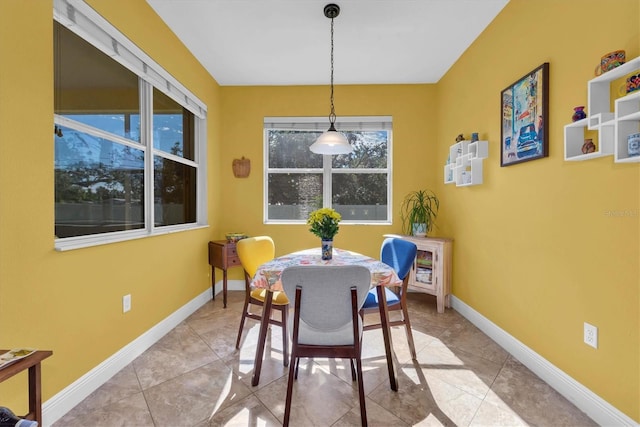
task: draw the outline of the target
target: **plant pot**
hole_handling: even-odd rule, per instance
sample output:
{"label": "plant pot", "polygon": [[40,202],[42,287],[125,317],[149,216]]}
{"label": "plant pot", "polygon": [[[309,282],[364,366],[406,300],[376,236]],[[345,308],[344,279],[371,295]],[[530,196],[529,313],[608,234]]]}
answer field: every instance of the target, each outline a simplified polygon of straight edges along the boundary
{"label": "plant pot", "polygon": [[427,230],[426,223],[413,223],[412,226],[412,235],[418,237],[425,237],[426,235]]}

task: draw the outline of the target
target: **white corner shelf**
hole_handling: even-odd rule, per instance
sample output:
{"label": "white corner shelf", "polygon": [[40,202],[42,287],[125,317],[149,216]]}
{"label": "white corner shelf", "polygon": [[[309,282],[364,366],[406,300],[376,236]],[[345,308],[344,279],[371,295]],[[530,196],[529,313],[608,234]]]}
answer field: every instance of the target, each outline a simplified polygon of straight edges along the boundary
{"label": "white corner shelf", "polygon": [[[564,126],[564,161],[582,161],[600,157],[613,155],[615,163],[635,163],[640,162],[640,156],[629,157],[627,138],[630,134],[640,132],[640,90],[614,100],[614,112],[609,111],[612,97],[610,87],[612,82],[640,69],[640,57],[633,59],[618,67],[592,79],[587,84],[588,94],[587,111],[588,117]],[[597,131],[596,152],[583,154],[582,149],[585,139],[585,131]]]}
{"label": "white corner shelf", "polygon": [[478,185],[483,183],[483,160],[488,157],[488,141],[484,140],[480,141],[460,141],[450,147],[449,162],[444,167],[444,184],[454,184],[459,187]]}

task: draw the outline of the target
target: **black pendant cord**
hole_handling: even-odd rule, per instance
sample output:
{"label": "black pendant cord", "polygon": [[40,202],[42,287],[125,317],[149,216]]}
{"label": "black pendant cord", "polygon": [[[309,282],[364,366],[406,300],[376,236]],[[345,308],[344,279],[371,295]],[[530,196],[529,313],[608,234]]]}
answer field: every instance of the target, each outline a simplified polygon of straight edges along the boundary
{"label": "black pendant cord", "polygon": [[330,113],[329,117],[330,125],[330,130],[336,131],[334,125],[336,117],[334,103],[334,19],[332,16],[331,21],[331,58],[330,62],[331,66],[330,90]]}
{"label": "black pendant cord", "polygon": [[329,114],[330,127],[328,131],[336,131],[334,124],[336,119],[335,109],[334,102],[334,18],[338,16],[340,12],[340,7],[336,4],[327,4],[324,8],[324,16],[331,19],[331,30],[330,34],[331,42],[331,50],[330,63],[331,67],[330,92],[330,116]]}

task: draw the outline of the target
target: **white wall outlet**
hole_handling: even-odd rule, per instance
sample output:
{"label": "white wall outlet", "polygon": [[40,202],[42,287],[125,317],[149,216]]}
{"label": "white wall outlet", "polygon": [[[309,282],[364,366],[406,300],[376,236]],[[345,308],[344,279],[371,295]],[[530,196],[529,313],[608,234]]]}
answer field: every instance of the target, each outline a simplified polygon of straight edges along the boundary
{"label": "white wall outlet", "polygon": [[598,347],[598,328],[595,326],[585,322],[584,325],[584,343],[597,349]]}
{"label": "white wall outlet", "polygon": [[123,297],[122,299],[123,313],[125,313],[131,310],[131,296],[132,295],[128,294],[124,296]]}

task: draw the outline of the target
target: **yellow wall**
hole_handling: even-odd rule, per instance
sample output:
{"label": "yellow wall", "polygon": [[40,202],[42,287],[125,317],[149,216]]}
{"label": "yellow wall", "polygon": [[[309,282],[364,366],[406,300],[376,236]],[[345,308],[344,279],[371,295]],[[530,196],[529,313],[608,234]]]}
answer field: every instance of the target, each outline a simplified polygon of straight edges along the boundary
{"label": "yellow wall", "polygon": [[[265,116],[329,116],[329,91],[327,86],[293,86],[289,87],[225,87],[221,88],[223,105],[222,170],[224,208],[221,213],[225,231],[239,231],[252,235],[269,234],[274,238],[278,255],[320,244],[318,238],[309,232],[307,225],[263,225],[263,120]],[[335,247],[343,247],[373,256],[378,256],[383,233],[400,233],[399,208],[403,193],[420,188],[433,188],[440,179],[440,167],[430,167],[436,163],[434,158],[436,121],[435,89],[433,85],[357,85],[353,86],[337,86],[334,92],[337,117],[376,115],[393,116],[393,167],[396,172],[393,177],[394,205],[393,210],[394,224],[390,226],[357,226],[341,225],[334,242]],[[251,159],[251,172],[249,178],[234,178],[231,167],[233,159],[243,157]],[[239,271],[230,270],[230,277],[239,278]]]}
{"label": "yellow wall", "polygon": [[[441,199],[440,225],[443,233],[454,237],[453,291],[456,296],[633,419],[640,422],[640,342],[639,338],[640,264],[640,177],[638,164],[613,164],[613,156],[582,162],[563,162],[563,125],[570,123],[574,105],[587,105],[587,84],[603,53],[624,48],[629,59],[640,55],[640,4],[639,0],[603,1],[512,0],[437,85],[439,106],[437,156],[441,165],[447,160],[448,148],[458,133],[480,132],[481,139],[489,139],[489,157],[484,163],[484,185],[466,189],[440,184],[437,189]],[[507,167],[500,168],[500,91],[544,62],[550,62],[549,157]],[[583,321],[599,327],[599,347],[596,351],[583,343]],[[623,216],[607,215],[611,211]]]}
{"label": "yellow wall", "polygon": [[[54,252],[53,95],[53,2],[40,0],[2,0],[0,4],[0,181],[0,349],[27,346],[54,350],[54,355],[43,363],[43,402],[50,398],[209,287],[206,243],[213,237],[220,237],[220,218],[213,214],[220,201],[219,149],[219,86],[181,44],[144,0],[126,1],[94,0],[89,3],[208,105],[209,171],[209,228],[65,252]],[[26,414],[26,376],[22,375],[0,386],[0,403]],[[122,296],[131,293],[133,311],[122,315]]]}
{"label": "yellow wall", "polygon": [[[573,106],[586,104],[586,83],[602,53],[623,47],[631,58],[640,55],[640,8],[638,0],[620,0],[616,2],[557,0],[513,0],[437,85],[337,86],[335,103],[338,115],[392,115],[394,124],[393,226],[342,226],[335,243],[376,257],[383,233],[400,231],[398,208],[403,195],[412,189],[432,188],[442,199],[436,235],[454,237],[454,294],[528,346],[632,418],[640,422],[639,262],[640,256],[639,165],[614,164],[611,157],[576,163],[563,162],[563,125],[570,122]],[[90,4],[208,105],[209,228],[61,253],[53,251],[53,98],[52,1],[35,0],[1,0],[0,5],[0,313],[0,347],[31,346],[54,350],[54,356],[43,363],[43,401],[53,396],[208,287],[206,242],[229,231],[273,235],[279,254],[319,243],[305,226],[267,226],[262,223],[262,121],[264,116],[327,116],[328,87],[219,87],[143,1],[89,0]],[[550,157],[500,169],[498,142],[500,138],[499,91],[543,62],[551,62]],[[442,167],[456,134],[476,132],[491,141],[482,187],[460,188],[442,185]],[[1,403],[24,412],[25,380],[21,378],[0,387]],[[600,327],[600,346],[597,351],[582,343],[582,325],[585,320]],[[242,155],[252,160],[250,178],[233,178],[231,162]],[[132,293],[133,311],[121,314],[121,296]],[[606,216],[607,211],[630,212],[627,216]]]}
{"label": "yellow wall", "polygon": [[[513,0],[436,86],[337,86],[336,101],[337,115],[393,115],[394,130],[394,224],[389,227],[342,226],[335,243],[375,257],[382,233],[399,231],[398,203],[407,191],[419,188],[435,189],[442,202],[436,235],[454,237],[453,294],[635,420],[640,420],[640,381],[639,300],[640,218],[638,165],[613,164],[613,156],[574,164],[563,161],[563,125],[571,122],[574,105],[586,105],[587,84],[602,53],[623,48],[631,58],[639,55],[639,0],[621,1],[616,8],[597,0],[583,1],[578,10],[574,1],[545,0],[538,2]],[[305,226],[267,226],[262,223],[263,177],[262,117],[267,116],[321,116],[326,114],[326,87],[223,87],[223,135],[222,162],[224,211],[222,221],[226,231],[273,235],[280,254],[317,244]],[[550,158],[500,168],[500,91],[543,62],[550,62]],[[450,145],[459,133],[479,132],[482,139],[490,139],[490,156],[485,162],[484,185],[459,189],[442,183],[442,170]],[[234,179],[231,168],[232,159],[244,156],[253,161],[250,178]],[[584,321],[599,326],[599,347],[597,351],[581,342]],[[604,31],[593,31],[605,15],[617,25]],[[605,214],[610,212],[627,212],[623,217]]]}

